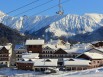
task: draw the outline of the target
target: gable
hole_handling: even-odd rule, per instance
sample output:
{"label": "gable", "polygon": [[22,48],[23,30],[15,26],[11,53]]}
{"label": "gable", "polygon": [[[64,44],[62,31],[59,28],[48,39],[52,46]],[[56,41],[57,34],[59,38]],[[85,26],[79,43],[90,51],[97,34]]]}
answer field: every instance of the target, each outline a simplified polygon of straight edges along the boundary
{"label": "gable", "polygon": [[77,58],[82,58],[83,59],[90,60],[92,59],[88,56],[84,54],[79,55],[81,56],[77,56]]}
{"label": "gable", "polygon": [[103,54],[103,51],[101,51],[97,49],[93,48],[94,49],[91,49],[85,52],[94,52]]}
{"label": "gable", "polygon": [[67,54],[67,52],[60,48],[61,49],[59,49],[53,54]]}
{"label": "gable", "polygon": [[0,53],[8,53],[8,51],[4,46],[0,51]]}
{"label": "gable", "polygon": [[45,50],[49,50],[47,49],[51,50],[53,49],[48,46],[47,46],[43,49]]}

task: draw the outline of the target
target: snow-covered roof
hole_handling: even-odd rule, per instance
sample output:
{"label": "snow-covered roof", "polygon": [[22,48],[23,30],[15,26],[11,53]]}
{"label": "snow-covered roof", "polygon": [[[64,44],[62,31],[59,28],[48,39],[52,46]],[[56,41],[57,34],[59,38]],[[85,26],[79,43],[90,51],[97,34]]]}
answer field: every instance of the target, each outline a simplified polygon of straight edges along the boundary
{"label": "snow-covered roof", "polygon": [[86,55],[92,59],[103,59],[103,54],[95,52],[85,52],[84,54]]}
{"label": "snow-covered roof", "polygon": [[58,59],[38,59],[34,61],[34,66],[57,66],[57,63]]}
{"label": "snow-covered roof", "polygon": [[4,46],[0,46],[0,50],[4,47],[8,50],[11,48],[12,44],[10,43],[8,43]]}
{"label": "snow-covered roof", "polygon": [[103,41],[94,41],[92,42],[91,43],[91,44],[95,44],[99,42],[103,42]]}
{"label": "snow-covered roof", "polygon": [[3,47],[4,46],[0,46],[0,51]]}
{"label": "snow-covered roof", "polygon": [[16,62],[25,63],[33,63],[35,67],[36,66],[46,66],[44,67],[51,66],[57,66],[57,63],[58,59],[31,59],[31,62],[30,60],[29,62],[30,59],[24,59],[24,61],[21,60]]}
{"label": "snow-covered roof", "polygon": [[34,59],[39,58],[39,53],[23,53],[22,56],[22,58],[26,60],[27,59]]}
{"label": "snow-covered roof", "polygon": [[45,43],[44,48],[48,46],[49,47],[56,50],[61,48],[64,49],[69,49],[64,45],[60,45],[50,44],[46,44]]}
{"label": "snow-covered roof", "polygon": [[42,47],[46,48],[44,47],[50,47],[52,49],[57,49],[55,45],[50,44],[46,44]]}
{"label": "snow-covered roof", "polygon": [[26,45],[43,45],[44,44],[44,40],[38,39],[36,40],[26,40]]}
{"label": "snow-covered roof", "polygon": [[97,47],[93,48],[96,49],[102,52],[103,52],[103,48],[101,47]]}
{"label": "snow-covered roof", "polygon": [[84,53],[86,51],[92,49],[90,48],[82,48],[75,47],[75,48],[70,49],[66,49],[64,50],[68,53]]}
{"label": "snow-covered roof", "polygon": [[64,64],[66,66],[89,66],[90,60],[78,59],[65,58],[63,58]]}

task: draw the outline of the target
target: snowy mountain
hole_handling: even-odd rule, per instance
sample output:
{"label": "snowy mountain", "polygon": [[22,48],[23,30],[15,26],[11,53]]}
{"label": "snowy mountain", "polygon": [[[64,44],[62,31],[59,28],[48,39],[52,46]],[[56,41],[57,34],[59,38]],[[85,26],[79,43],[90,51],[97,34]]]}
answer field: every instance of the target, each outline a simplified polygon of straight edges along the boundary
{"label": "snowy mountain", "polygon": [[[61,16],[58,15],[50,16],[28,16],[16,17],[12,17],[0,11],[0,22],[12,28],[14,28],[21,32],[26,33],[24,32],[28,32],[30,34],[40,33],[41,34],[40,32],[42,32],[42,29],[44,33],[52,33],[54,37],[55,36],[68,36],[66,37],[78,34],[83,34],[89,32],[91,32],[103,26],[103,14],[85,14],[81,16],[79,15],[68,15],[70,14]],[[43,37],[43,32],[42,35]]]}
{"label": "snowy mountain", "polygon": [[92,32],[88,32],[84,34],[78,34],[74,36],[70,37],[71,39],[79,42],[86,42],[99,41],[103,41],[103,27],[100,27],[100,28]]}

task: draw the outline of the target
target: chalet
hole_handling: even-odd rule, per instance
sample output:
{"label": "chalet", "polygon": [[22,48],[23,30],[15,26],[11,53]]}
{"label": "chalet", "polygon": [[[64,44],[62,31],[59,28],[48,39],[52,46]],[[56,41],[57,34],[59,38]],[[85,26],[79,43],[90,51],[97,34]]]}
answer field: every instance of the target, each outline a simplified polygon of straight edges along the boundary
{"label": "chalet", "polygon": [[22,56],[22,60],[16,61],[16,66],[18,69],[27,70],[33,70],[34,62],[32,61],[36,61],[34,60],[39,59],[39,53],[23,53]]}
{"label": "chalet", "polygon": [[63,58],[63,64],[65,68],[65,70],[72,71],[83,70],[91,68],[90,67],[90,65],[91,61],[89,60],[82,59],[78,59],[74,58],[76,59],[70,58]]}
{"label": "chalet", "polygon": [[56,69],[58,65],[57,64],[58,59],[38,59],[34,61],[34,70],[37,71],[44,71],[50,69]]}
{"label": "chalet", "polygon": [[53,69],[57,68],[57,63],[58,59],[39,59],[39,54],[37,53],[27,53],[23,54],[22,58],[24,59],[21,60],[16,62],[16,65],[18,69],[25,70],[31,70],[40,71],[44,71],[48,69],[52,69],[51,68]]}
{"label": "chalet", "polygon": [[64,50],[60,48],[59,49],[58,48],[54,54],[54,57],[57,58],[61,58],[68,57],[68,53]]}
{"label": "chalet", "polygon": [[24,45],[20,44],[19,45],[15,45],[14,52],[16,57],[16,61],[22,60],[22,53],[26,53],[27,51],[27,50]]}
{"label": "chalet", "polygon": [[37,40],[26,40],[26,44],[25,44],[27,48],[27,51],[32,51],[32,53],[42,53],[42,49],[44,44],[44,40],[39,39]]}
{"label": "chalet", "polygon": [[45,45],[42,52],[41,57],[44,58],[53,58],[56,47],[53,45]]}
{"label": "chalet", "polygon": [[61,47],[62,48],[57,48],[55,45],[47,44],[45,45],[44,46],[41,56],[42,54],[42,58],[68,58],[66,57],[70,58],[74,58],[84,52],[90,48],[84,49],[85,48],[80,48],[76,47],[71,49],[65,48],[65,49]]}
{"label": "chalet", "polygon": [[0,46],[0,66],[3,66],[10,67],[12,54],[12,44],[10,43],[8,43],[4,46]]}
{"label": "chalet", "polygon": [[68,54],[68,58],[74,58],[78,56],[88,50],[92,48],[87,48],[87,49],[75,47],[74,48],[68,49],[64,49]]}
{"label": "chalet", "polygon": [[91,68],[94,68],[99,67],[103,65],[103,51],[98,50],[98,49],[93,48],[89,50],[78,56],[77,58],[81,58],[84,59],[92,61],[91,62],[90,64]]}

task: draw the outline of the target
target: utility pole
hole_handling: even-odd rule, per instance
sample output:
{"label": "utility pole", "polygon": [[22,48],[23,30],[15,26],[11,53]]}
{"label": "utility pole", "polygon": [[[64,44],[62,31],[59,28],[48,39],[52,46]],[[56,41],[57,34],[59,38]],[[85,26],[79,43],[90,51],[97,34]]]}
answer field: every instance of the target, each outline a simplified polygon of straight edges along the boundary
{"label": "utility pole", "polygon": [[61,4],[61,0],[59,0],[59,5],[58,3],[59,11],[55,13],[57,14],[60,15],[62,15],[64,14],[63,8]]}

